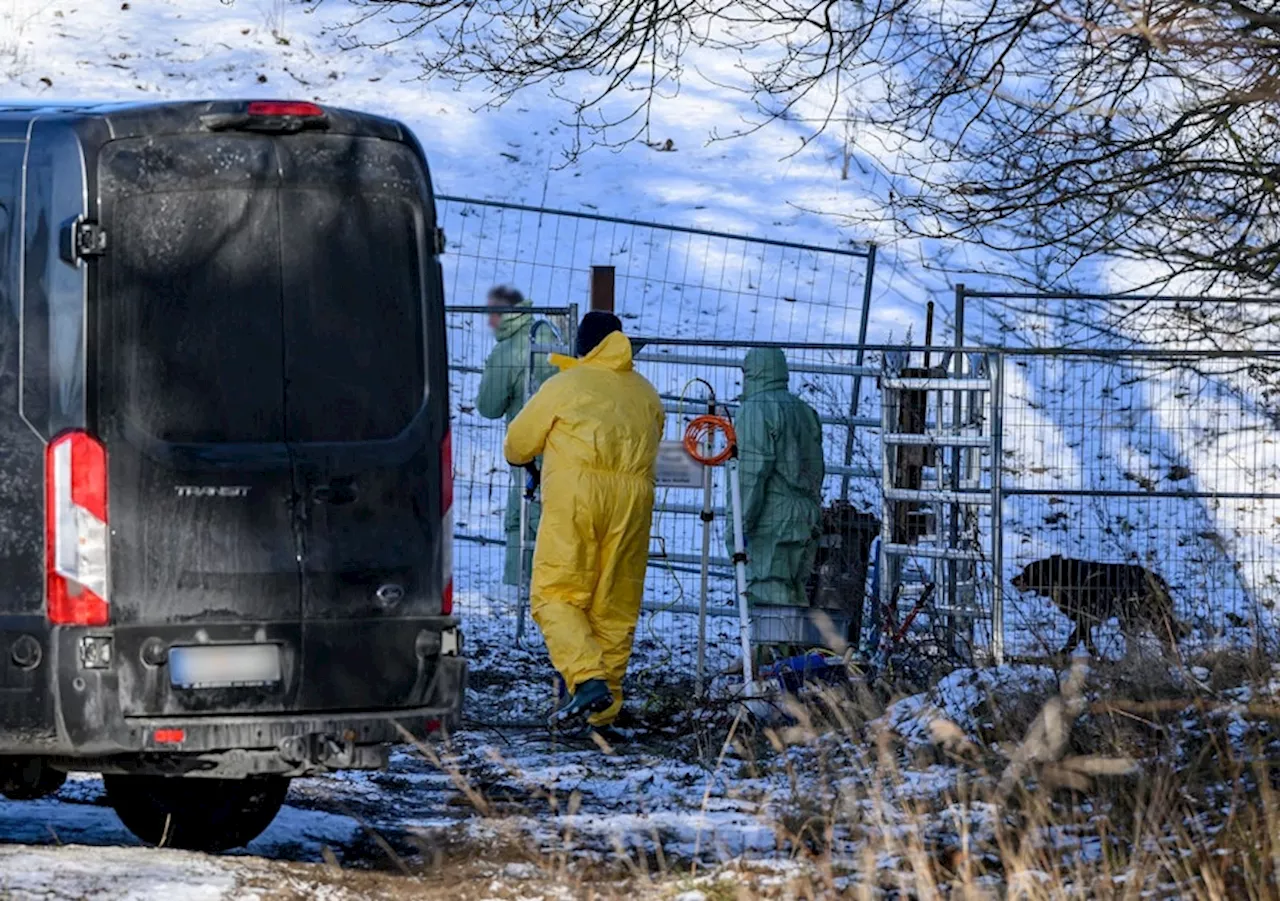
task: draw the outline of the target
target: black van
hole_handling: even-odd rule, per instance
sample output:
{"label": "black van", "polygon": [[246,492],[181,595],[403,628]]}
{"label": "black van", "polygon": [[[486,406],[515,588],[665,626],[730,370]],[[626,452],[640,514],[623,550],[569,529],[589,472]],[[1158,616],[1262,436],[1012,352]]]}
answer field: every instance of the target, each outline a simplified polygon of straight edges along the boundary
{"label": "black van", "polygon": [[291,777],[385,765],[387,744],[452,724],[459,716],[466,671],[452,609],[450,448],[440,234],[425,157],[405,126],[385,119],[305,102],[215,102],[113,106],[0,106],[0,790],[13,799],[56,791],[69,771],[102,772],[110,804],[143,841],[214,851],[243,844],[260,833],[280,809]]}

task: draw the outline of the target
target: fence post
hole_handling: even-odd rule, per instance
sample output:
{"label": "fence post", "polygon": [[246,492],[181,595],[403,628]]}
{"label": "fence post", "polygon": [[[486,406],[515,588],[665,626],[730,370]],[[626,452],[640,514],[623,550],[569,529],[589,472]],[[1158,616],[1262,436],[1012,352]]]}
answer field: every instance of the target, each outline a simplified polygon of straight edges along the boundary
{"label": "fence post", "polygon": [[[952,366],[954,378],[959,379],[964,377],[964,356],[961,349],[964,345],[965,288],[963,284],[957,284],[955,291],[955,328]],[[962,565],[960,560],[951,560],[944,564],[947,602],[954,612],[960,608],[958,587]],[[951,451],[950,458],[951,468],[950,488],[958,493],[962,487],[961,472],[964,449],[957,445]],[[962,508],[958,502],[950,505],[949,542],[950,548],[960,548],[960,520]],[[956,390],[952,394],[952,432],[958,435],[964,420],[963,406],[966,394]],[[955,638],[958,615],[953,612],[946,617],[946,627],[949,650],[955,652]],[[940,427],[943,408],[940,395],[938,414]],[[972,635],[969,635],[969,647],[972,648]],[[968,621],[972,631],[972,619]]]}
{"label": "fence post", "polygon": [[996,353],[993,360],[994,372],[991,408],[992,434],[991,460],[993,564],[992,589],[991,655],[993,663],[998,666],[1003,664],[1005,655],[1003,580],[1003,438],[1004,368],[1005,362],[1003,353]]}
{"label": "fence post", "polygon": [[590,294],[590,309],[594,311],[615,312],[615,266],[593,265],[591,269]]}
{"label": "fence post", "polygon": [[[876,257],[876,244],[869,244],[867,251],[867,264],[859,326],[857,351],[855,365],[859,367],[864,366],[868,326]],[[846,442],[844,452],[844,466],[851,467],[855,446],[855,427],[853,421],[859,413],[862,374],[856,374],[853,383],[853,394],[850,407],[849,420],[846,429]],[[848,500],[851,477],[847,471],[841,478],[841,500]]]}
{"label": "fence post", "polygon": [[[700,592],[698,614],[697,659],[697,697],[702,698],[705,692],[707,629],[707,614],[709,599],[711,541],[711,527],[714,519],[713,470],[712,466],[703,466],[703,503],[700,517],[702,522],[702,557],[700,565]],[[716,415],[715,392],[710,392],[708,399],[707,415]],[[712,434],[707,434],[702,452],[710,459],[712,453]]]}

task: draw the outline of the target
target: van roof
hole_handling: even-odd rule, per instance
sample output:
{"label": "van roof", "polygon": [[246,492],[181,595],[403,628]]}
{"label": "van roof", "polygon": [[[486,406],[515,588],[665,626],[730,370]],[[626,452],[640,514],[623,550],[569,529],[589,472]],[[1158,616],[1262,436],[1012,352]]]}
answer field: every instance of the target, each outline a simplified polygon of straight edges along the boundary
{"label": "van roof", "polygon": [[[27,100],[0,100],[0,121],[25,121],[53,117],[76,120],[96,120],[105,124],[113,138],[157,134],[197,133],[209,130],[209,117],[243,115],[251,102],[259,102],[262,98],[149,102]],[[402,123],[380,116],[317,103],[327,116],[327,132],[341,134],[358,134],[397,140],[407,140],[410,132]]]}

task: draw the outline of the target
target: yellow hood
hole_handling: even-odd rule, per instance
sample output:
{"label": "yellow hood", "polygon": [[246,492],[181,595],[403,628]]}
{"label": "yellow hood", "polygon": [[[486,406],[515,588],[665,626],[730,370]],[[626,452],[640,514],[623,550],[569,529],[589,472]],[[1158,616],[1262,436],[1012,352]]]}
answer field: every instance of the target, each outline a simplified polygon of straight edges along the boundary
{"label": "yellow hood", "polygon": [[610,334],[583,358],[551,353],[548,361],[562,371],[568,370],[580,365],[588,365],[599,366],[617,372],[627,372],[633,370],[633,349],[629,338],[621,332],[615,332]]}
{"label": "yellow hood", "polygon": [[[625,334],[612,333],[582,359],[561,356],[553,361],[564,370],[546,381],[509,426],[504,444],[507,461],[520,466],[542,456],[547,493],[558,474],[576,483],[589,473],[637,476],[652,482],[656,455],[664,424],[664,409],[656,390],[632,367],[632,346]],[[544,514],[542,530],[547,528]]]}

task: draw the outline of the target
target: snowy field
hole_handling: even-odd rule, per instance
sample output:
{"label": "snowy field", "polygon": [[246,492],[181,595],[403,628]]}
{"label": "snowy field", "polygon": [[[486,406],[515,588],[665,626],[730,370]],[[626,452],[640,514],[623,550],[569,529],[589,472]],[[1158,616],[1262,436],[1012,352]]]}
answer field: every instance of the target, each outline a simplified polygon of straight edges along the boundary
{"label": "snowy field", "polygon": [[[138,849],[103,802],[100,780],[74,779],[53,800],[0,804],[0,894],[16,898],[428,897],[465,884],[468,897],[555,897],[565,892],[563,867],[625,862],[648,874],[658,857],[722,868],[745,858],[774,865],[754,885],[785,886],[803,855],[780,825],[823,773],[811,749],[786,749],[777,768],[755,768],[752,755],[704,744],[729,724],[712,704],[701,721],[685,709],[693,687],[696,617],[665,610],[697,603],[697,575],[674,566],[654,566],[629,692],[643,736],[614,751],[554,745],[542,731],[508,726],[536,722],[551,700],[551,675],[531,624],[524,647],[513,646],[516,600],[498,581],[500,546],[460,541],[455,576],[474,669],[468,724],[439,762],[405,748],[387,774],[299,782],[278,822],[242,855],[217,859]],[[710,132],[749,113],[735,95],[686,90],[654,109],[653,142],[567,160],[563,107],[536,91],[492,110],[480,84],[458,89],[421,80],[413,46],[352,49],[348,5],[269,0],[0,0],[0,95],[20,99],[160,100],[225,96],[298,98],[384,113],[408,122],[425,146],[439,192],[772,237],[846,250],[881,241],[870,316],[871,341],[921,340],[927,300],[941,303],[938,341],[949,341],[949,276],[933,265],[943,259],[960,271],[1005,265],[958,249],[900,240],[877,216],[887,188],[876,166],[855,164],[846,182],[835,138],[803,143],[808,128],[783,122],[745,141],[708,142]],[[540,304],[586,304],[586,267],[602,262],[620,267],[619,310],[633,332],[704,340],[706,353],[731,355],[714,341],[755,337],[799,342],[852,339],[861,287],[861,258],[752,254],[731,242],[676,243],[644,231],[574,230],[444,203],[451,304],[480,303],[490,282],[513,281]],[[1216,363],[1194,369],[1127,362],[1009,357],[1004,473],[1012,485],[1039,490],[1190,486],[1208,493],[1280,492],[1271,369]],[[1004,576],[1051,552],[1105,560],[1133,559],[1162,571],[1200,644],[1248,643],[1267,631],[1280,588],[1273,572],[1280,532],[1280,501],[1066,498],[1048,495],[1006,502]],[[971,774],[931,757],[940,716],[976,744],[989,737],[987,712],[1051,694],[1058,675],[1041,667],[1007,667],[898,697],[877,721],[897,732],[903,776],[892,793],[945,809]],[[508,474],[498,454],[502,430],[469,409],[489,340],[479,317],[450,317],[451,361],[463,370],[452,383],[460,529],[490,542],[500,537]],[[971,317],[968,341],[1047,346],[1167,346],[1180,315],[1150,312],[1113,321],[1089,306],[1050,316],[1041,308],[993,307]],[[1011,650],[1037,654],[1057,647],[1070,627],[1048,602],[1008,598]],[[667,397],[697,406],[690,376],[712,380],[721,399],[737,396],[737,372],[650,362],[641,367]],[[792,382],[826,417],[848,413],[852,380],[798,372]],[[707,672],[729,670],[737,645],[732,619],[712,617]],[[700,549],[697,520],[671,515],[654,530],[676,552]],[[848,824],[833,832],[846,888],[868,844]],[[693,886],[674,878],[636,890],[624,865],[627,891],[670,896]],[[865,430],[854,448],[854,465],[878,463],[874,430]],[[796,350],[791,359],[819,365],[850,362],[847,355]],[[875,510],[875,477],[854,480],[852,497]],[[1242,742],[1252,729],[1233,707],[1224,715],[1230,735]],[[829,460],[842,463],[843,429],[828,426]],[[1239,685],[1216,687],[1214,697],[1234,704],[1248,701]],[[864,383],[862,415],[879,415],[874,386]],[[997,818],[992,810],[969,811],[979,834]],[[855,227],[827,214],[853,209],[868,214]],[[711,603],[728,605],[727,582],[716,578]],[[1119,285],[1118,276],[1099,270],[1095,288]],[[700,496],[676,492],[668,502],[694,505]],[[716,528],[712,554],[723,554],[723,534]],[[710,76],[722,63],[699,60]]]}

